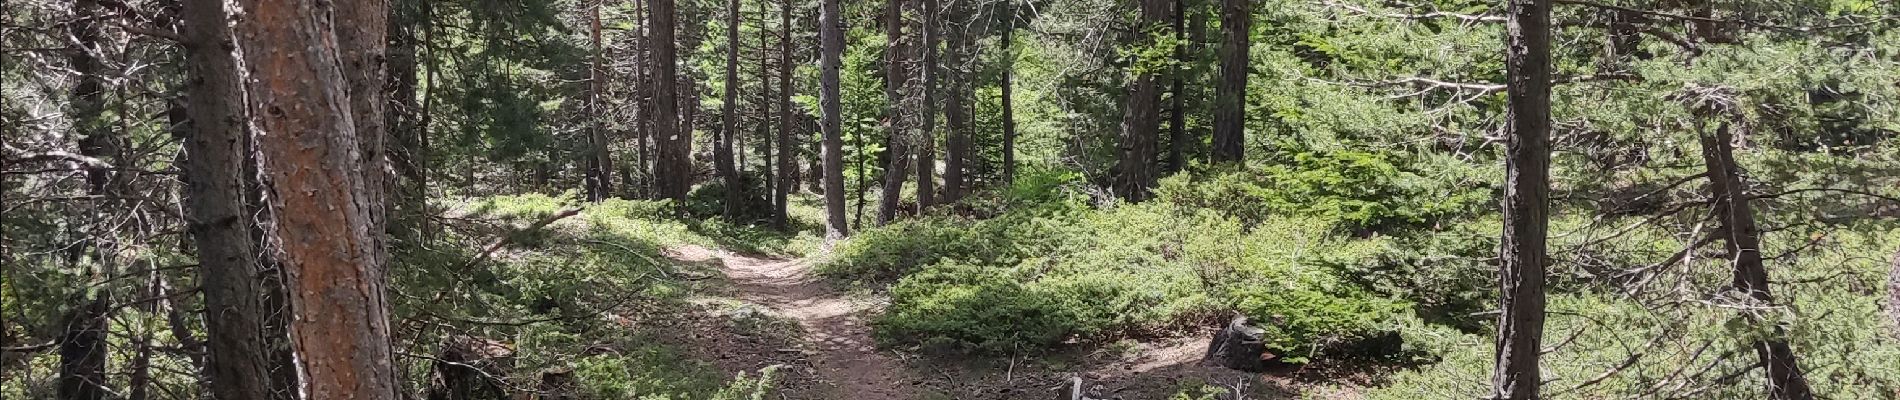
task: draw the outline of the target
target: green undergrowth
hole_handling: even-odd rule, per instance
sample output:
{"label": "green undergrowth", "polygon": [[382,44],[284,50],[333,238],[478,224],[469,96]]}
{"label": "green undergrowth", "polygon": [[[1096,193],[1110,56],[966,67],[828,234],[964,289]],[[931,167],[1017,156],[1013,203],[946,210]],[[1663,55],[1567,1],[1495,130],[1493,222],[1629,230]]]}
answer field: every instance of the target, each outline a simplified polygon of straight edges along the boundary
{"label": "green undergrowth", "polygon": [[[493,341],[515,349],[508,380],[515,386],[534,387],[541,370],[571,370],[584,398],[673,399],[755,399],[769,391],[771,377],[756,372],[732,377],[703,360],[691,359],[684,342],[655,339],[681,336],[662,333],[666,325],[641,322],[688,317],[699,310],[684,301],[716,285],[717,266],[675,260],[665,256],[666,249],[693,246],[795,258],[817,248],[808,198],[794,198],[794,231],[782,232],[754,223],[733,223],[722,218],[678,217],[671,202],[611,199],[595,203],[583,202],[570,193],[559,196],[531,194],[471,198],[439,203],[447,216],[435,223],[430,241],[398,245],[392,275],[396,316],[403,320],[398,337],[419,337],[405,345],[409,354],[432,354],[449,332]],[[423,359],[409,359],[403,368],[414,377],[428,376],[430,364]],[[532,231],[524,228],[573,208],[582,211]],[[507,238],[500,249],[484,259],[477,253],[497,238]]]}
{"label": "green undergrowth", "polygon": [[[1491,189],[1464,184],[1480,172],[1439,178],[1407,175],[1402,169],[1380,169],[1381,179],[1267,169],[1263,172],[1200,171],[1163,180],[1154,199],[1138,204],[1093,201],[1096,190],[1077,175],[1031,170],[1013,186],[981,194],[959,205],[969,213],[930,215],[860,232],[818,264],[824,275],[888,293],[891,304],[875,325],[878,338],[889,345],[1003,355],[1043,352],[1190,329],[1199,332],[1235,314],[1249,316],[1267,331],[1266,344],[1280,361],[1298,363],[1321,359],[1402,366],[1374,381],[1371,398],[1482,398],[1493,349],[1498,217],[1490,208]],[[1900,242],[1900,227],[1889,221],[1819,220],[1815,216],[1858,211],[1824,199],[1768,198],[1760,201],[1763,250],[1777,297],[1776,307],[1748,303],[1729,292],[1733,271],[1721,242],[1706,242],[1679,256],[1709,229],[1699,219],[1707,208],[1655,217],[1670,201],[1697,206],[1694,194],[1670,194],[1656,205],[1626,204],[1619,194],[1561,206],[1551,217],[1548,325],[1544,333],[1546,394],[1552,398],[1755,398],[1764,383],[1751,344],[1782,328],[1816,390],[1833,398],[1892,398],[1900,393],[1900,330],[1881,315],[1893,242]],[[1671,173],[1621,177],[1619,184],[1640,188],[1674,180]],[[1372,187],[1350,190],[1287,182],[1287,178]],[[1631,215],[1599,211],[1649,207]],[[1314,168],[1348,168],[1327,161]]]}
{"label": "green undergrowth", "polygon": [[[1089,207],[1080,182],[1040,172],[1023,177],[1016,187],[971,201],[978,207],[993,206],[1004,211],[987,220],[943,215],[910,220],[859,233],[819,266],[824,275],[875,286],[888,285],[892,305],[876,324],[880,338],[890,343],[1000,354],[1043,351],[1072,343],[1098,343],[1113,338],[1158,334],[1240,313],[1263,322],[1269,348],[1284,361],[1302,362],[1314,355],[1379,343],[1413,318],[1409,301],[1381,294],[1351,276],[1381,260],[1391,240],[1349,236],[1345,221],[1337,218],[1275,216],[1244,218],[1205,207],[1192,207],[1166,183],[1154,202]],[[1379,357],[1404,358],[1414,355],[1395,348]]]}

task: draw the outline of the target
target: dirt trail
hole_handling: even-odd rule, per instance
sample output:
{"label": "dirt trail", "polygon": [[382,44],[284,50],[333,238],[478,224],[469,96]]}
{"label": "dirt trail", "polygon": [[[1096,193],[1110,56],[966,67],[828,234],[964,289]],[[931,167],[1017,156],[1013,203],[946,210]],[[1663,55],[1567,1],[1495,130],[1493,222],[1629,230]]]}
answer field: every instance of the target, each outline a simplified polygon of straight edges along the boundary
{"label": "dirt trail", "polygon": [[812,368],[838,392],[827,398],[846,399],[905,399],[917,397],[912,387],[915,381],[901,361],[875,347],[863,317],[873,306],[854,301],[811,273],[811,264],[805,259],[780,259],[762,258],[696,246],[672,249],[671,257],[688,262],[715,262],[734,285],[731,296],[739,300],[768,307],[776,314],[796,322],[805,332],[804,352],[811,357]]}

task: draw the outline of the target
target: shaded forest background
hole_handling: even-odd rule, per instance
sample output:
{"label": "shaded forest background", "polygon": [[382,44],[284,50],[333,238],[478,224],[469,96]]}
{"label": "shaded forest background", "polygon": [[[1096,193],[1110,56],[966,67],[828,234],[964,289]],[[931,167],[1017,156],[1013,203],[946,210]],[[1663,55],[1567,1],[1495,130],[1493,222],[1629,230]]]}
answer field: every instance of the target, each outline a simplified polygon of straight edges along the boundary
{"label": "shaded forest background", "polygon": [[[387,398],[746,398],[804,392],[795,361],[708,356],[679,330],[741,337],[766,354],[800,340],[797,325],[758,316],[734,299],[719,266],[674,257],[688,246],[809,263],[819,278],[878,307],[865,317],[879,349],[915,362],[1038,364],[1035,370],[1070,374],[1065,354],[1107,355],[1176,337],[1200,339],[1240,315],[1260,329],[1268,379],[1289,396],[1356,398],[1524,398],[1524,381],[1544,398],[1900,398],[1900,66],[1900,6],[1880,0],[1425,0],[886,0],[503,0],[385,1],[10,0],[0,18],[0,162],[0,398],[295,398],[296,383]],[[1170,380],[1154,398],[1273,398],[1230,382]],[[360,375],[297,374],[296,365],[328,360]],[[980,398],[934,380],[919,398]],[[1506,339],[1528,344],[1529,364],[1499,356]],[[1537,332],[1512,328],[1532,314]],[[1053,397],[1043,392],[982,398]]]}

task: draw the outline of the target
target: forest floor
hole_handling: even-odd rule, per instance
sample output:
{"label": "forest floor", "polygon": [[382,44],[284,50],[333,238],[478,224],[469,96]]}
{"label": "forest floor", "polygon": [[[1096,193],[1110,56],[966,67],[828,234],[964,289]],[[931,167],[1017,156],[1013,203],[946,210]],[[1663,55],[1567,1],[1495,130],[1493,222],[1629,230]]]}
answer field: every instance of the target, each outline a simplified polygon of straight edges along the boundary
{"label": "forest floor", "polygon": [[768,366],[776,366],[775,388],[783,399],[1056,399],[1079,376],[1094,399],[1165,399],[1179,392],[1215,388],[1230,394],[1222,399],[1329,398],[1358,398],[1356,389],[1368,384],[1368,374],[1319,368],[1253,374],[1200,365],[1209,332],[1187,332],[1179,336],[1120,341],[1107,346],[1022,357],[977,357],[958,355],[924,354],[914,349],[885,349],[876,345],[869,324],[882,310],[882,298],[861,290],[845,290],[812,274],[810,259],[787,259],[698,246],[681,246],[666,250],[668,257],[681,262],[717,268],[730,284],[694,300],[704,312],[726,316],[725,322],[693,324],[695,332],[670,335],[687,341],[681,345],[730,373],[752,373]]}

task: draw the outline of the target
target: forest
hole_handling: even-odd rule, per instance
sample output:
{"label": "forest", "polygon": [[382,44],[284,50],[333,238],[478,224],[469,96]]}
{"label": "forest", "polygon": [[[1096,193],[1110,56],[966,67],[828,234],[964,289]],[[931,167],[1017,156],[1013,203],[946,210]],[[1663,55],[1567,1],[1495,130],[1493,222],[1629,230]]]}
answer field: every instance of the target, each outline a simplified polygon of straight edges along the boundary
{"label": "forest", "polygon": [[242,400],[1289,399],[1900,399],[1900,2],[1870,0],[4,0],[0,14],[0,399],[113,400],[186,399]]}

